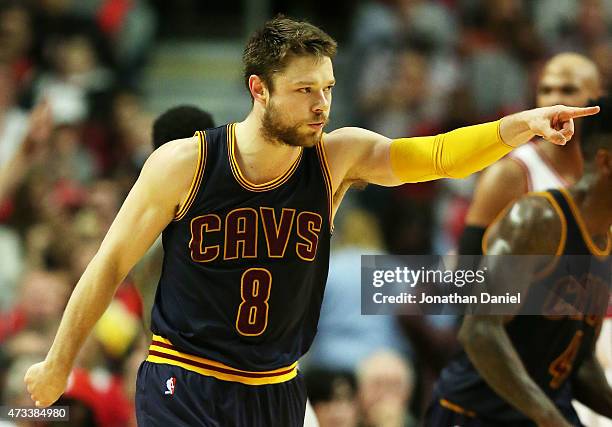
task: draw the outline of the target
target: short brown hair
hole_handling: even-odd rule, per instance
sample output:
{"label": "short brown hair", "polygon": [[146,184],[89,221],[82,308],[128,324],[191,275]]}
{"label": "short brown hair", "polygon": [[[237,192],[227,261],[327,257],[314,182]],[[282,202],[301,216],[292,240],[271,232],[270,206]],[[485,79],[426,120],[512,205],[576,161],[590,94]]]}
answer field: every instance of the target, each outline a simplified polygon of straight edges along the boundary
{"label": "short brown hair", "polygon": [[306,21],[297,21],[280,15],[265,23],[263,27],[254,33],[249,40],[243,52],[244,80],[248,90],[249,86],[249,77],[257,74],[272,91],[272,74],[283,70],[291,55],[313,55],[319,57],[335,57],[337,45],[335,40],[322,30]]}

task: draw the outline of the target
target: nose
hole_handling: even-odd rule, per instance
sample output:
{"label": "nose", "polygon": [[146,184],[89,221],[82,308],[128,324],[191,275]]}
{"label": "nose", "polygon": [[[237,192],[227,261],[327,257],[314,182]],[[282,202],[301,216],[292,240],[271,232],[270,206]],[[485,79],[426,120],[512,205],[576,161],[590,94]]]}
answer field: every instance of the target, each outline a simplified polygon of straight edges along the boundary
{"label": "nose", "polygon": [[316,92],[316,100],[313,106],[312,111],[317,114],[326,112],[329,110],[331,101],[328,96],[328,93],[322,90]]}

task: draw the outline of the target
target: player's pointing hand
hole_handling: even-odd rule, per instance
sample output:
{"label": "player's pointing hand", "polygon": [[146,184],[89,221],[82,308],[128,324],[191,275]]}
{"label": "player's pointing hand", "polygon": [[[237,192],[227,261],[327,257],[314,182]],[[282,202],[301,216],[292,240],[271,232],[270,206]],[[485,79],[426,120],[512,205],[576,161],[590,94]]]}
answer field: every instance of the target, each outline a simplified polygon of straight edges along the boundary
{"label": "player's pointing hand", "polygon": [[570,107],[562,105],[556,105],[557,106],[544,107],[520,112],[503,118],[500,124],[500,135],[503,141],[508,145],[516,147],[530,140],[535,136],[539,136],[557,145],[563,145],[572,138],[574,131],[574,124],[573,119],[596,114],[600,111],[598,106],[581,108],[577,107]]}
{"label": "player's pointing hand", "polygon": [[539,108],[531,111],[534,113],[532,118],[526,122],[533,133],[557,145],[563,145],[571,139],[574,133],[574,123],[572,119],[597,114],[600,110],[598,106],[582,108],[576,107],[569,107],[561,105]]}

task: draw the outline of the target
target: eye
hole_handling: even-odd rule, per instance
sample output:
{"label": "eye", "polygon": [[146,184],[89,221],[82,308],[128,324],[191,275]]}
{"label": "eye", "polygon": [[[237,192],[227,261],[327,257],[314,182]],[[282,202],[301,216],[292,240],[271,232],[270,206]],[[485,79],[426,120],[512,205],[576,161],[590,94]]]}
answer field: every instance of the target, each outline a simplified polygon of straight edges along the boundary
{"label": "eye", "polygon": [[298,89],[298,92],[305,93],[309,93],[311,92],[311,88],[309,87],[306,87]]}
{"label": "eye", "polygon": [[578,92],[578,87],[571,85],[566,85],[568,86],[564,86],[561,88],[561,92],[565,95],[572,95]]}
{"label": "eye", "polygon": [[538,89],[539,94],[546,95],[550,94],[552,92],[552,88],[548,86],[540,86]]}
{"label": "eye", "polygon": [[324,87],[324,91],[329,92],[331,92],[334,86],[333,85],[329,85],[331,86],[327,86],[325,89]]}

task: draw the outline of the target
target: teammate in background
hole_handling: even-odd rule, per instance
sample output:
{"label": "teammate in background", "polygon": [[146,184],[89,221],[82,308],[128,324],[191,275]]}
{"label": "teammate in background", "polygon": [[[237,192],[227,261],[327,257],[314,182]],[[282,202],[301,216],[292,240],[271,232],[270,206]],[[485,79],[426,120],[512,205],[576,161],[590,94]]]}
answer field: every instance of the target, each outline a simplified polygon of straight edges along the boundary
{"label": "teammate in background", "polygon": [[[582,174],[583,161],[580,149],[580,134],[578,133],[569,144],[562,146],[547,143],[537,138],[524,145],[484,171],[479,179],[469,211],[466,218],[466,226],[461,238],[458,253],[468,255],[479,255],[482,251],[482,237],[486,228],[490,224],[503,208],[529,191],[541,191],[554,188],[563,188],[578,181]],[[600,76],[595,64],[584,56],[574,53],[561,53],[549,60],[545,66],[538,84],[536,102],[538,108],[560,104],[580,106],[586,106],[590,99],[596,99],[602,95]]]}
{"label": "teammate in background", "polygon": [[170,141],[192,137],[198,131],[215,127],[214,121],[211,114],[197,107],[188,105],[181,105],[169,109],[156,118],[153,124],[152,140],[153,148],[157,149],[162,145]]}
{"label": "teammate in background", "polygon": [[[603,318],[589,310],[575,316],[518,315],[509,319],[503,316],[465,316],[458,338],[466,351],[459,355],[442,371],[425,426],[440,426],[459,425],[463,427],[490,426],[508,427],[537,426],[561,427],[582,425],[572,405],[573,397],[602,416],[612,418],[612,391],[594,351]],[[604,283],[606,291],[610,285],[610,271],[609,256],[612,245],[612,105],[609,99],[601,102],[603,110],[600,116],[586,119],[583,123],[584,176],[571,188],[529,194],[504,210],[501,219],[493,223],[485,235],[484,253],[494,255],[591,255],[586,267],[559,262],[543,277],[530,281],[530,288],[548,289],[563,298],[576,293],[571,283],[579,283],[581,289],[592,283]],[[539,267],[526,265],[526,276]],[[607,302],[607,291],[604,296],[593,297]],[[542,259],[532,256],[526,260]],[[527,294],[530,299],[538,293]]]}
{"label": "teammate in background", "polygon": [[480,170],[537,135],[563,145],[573,136],[573,118],[596,114],[599,109],[556,106],[521,112],[491,123],[464,128],[433,137],[390,139],[365,129],[343,128],[323,134],[330,112],[334,79],[332,60],[336,51],[336,41],[312,24],[279,17],[268,22],[250,38],[243,55],[245,83],[252,98],[252,110],[244,120],[198,133],[196,137],[166,143],[150,156],[97,253],[79,281],[68,304],[54,342],[45,360],[31,367],[24,378],[32,398],[40,408],[52,404],[61,395],[78,350],[111,299],[116,287],[161,232],[164,245],[164,264],[152,314],[153,343],[138,373],[136,403],[139,426],[173,425],[302,426],[306,401],[304,383],[297,369],[297,360],[308,350],[315,334],[328,268],[333,216],[351,183],[361,181],[387,186],[451,177],[463,177]]}

